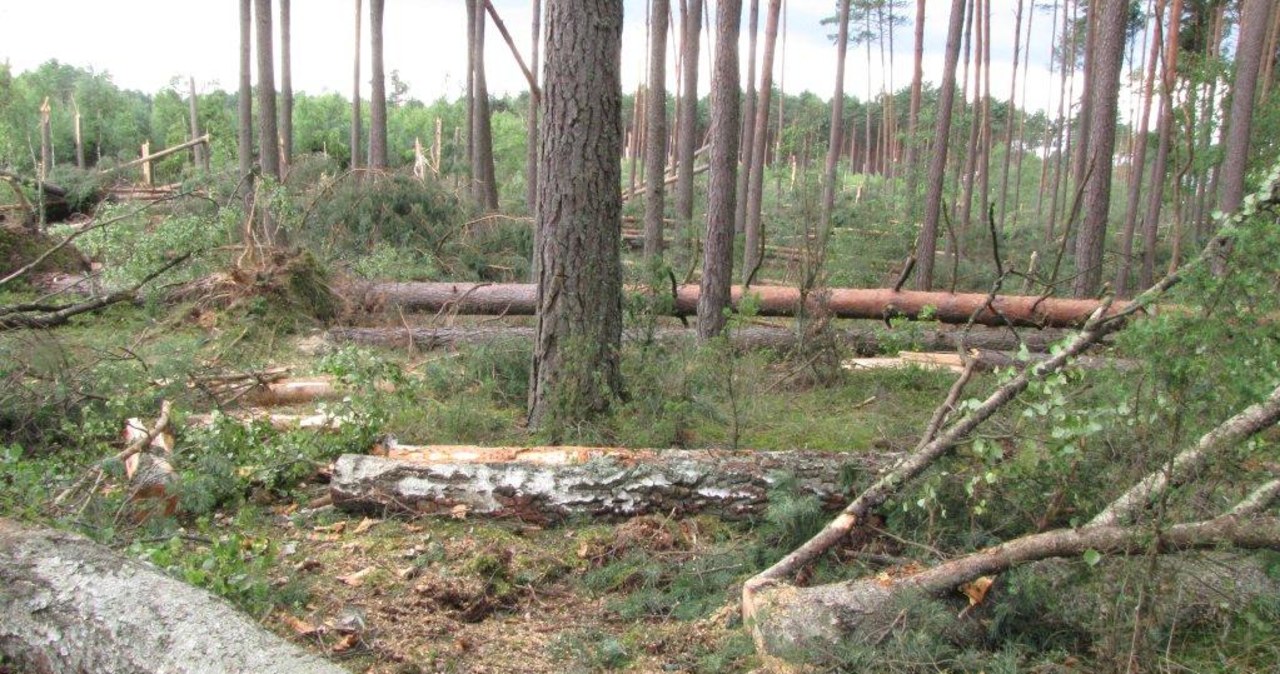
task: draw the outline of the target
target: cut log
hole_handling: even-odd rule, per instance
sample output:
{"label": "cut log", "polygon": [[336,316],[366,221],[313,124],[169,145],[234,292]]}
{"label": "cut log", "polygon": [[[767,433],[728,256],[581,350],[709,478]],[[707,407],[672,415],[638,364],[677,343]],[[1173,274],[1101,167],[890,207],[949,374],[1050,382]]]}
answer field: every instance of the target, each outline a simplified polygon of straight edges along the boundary
{"label": "cut log", "polygon": [[[803,295],[798,288],[778,286],[752,286],[749,292],[756,297],[756,313],[761,316],[793,316],[802,303],[809,314],[844,318],[885,320],[897,318],[934,320],[950,324],[974,323],[993,326],[1080,327],[1101,305],[1100,301],[1031,296],[1000,295],[993,298],[981,293],[959,294],[939,292],[895,291],[891,289],[828,289]],[[387,304],[407,311],[491,315],[534,315],[536,285],[530,284],[440,283],[405,282],[353,284],[349,290],[368,305]],[[700,289],[695,285],[678,286],[672,315],[685,316],[695,315]],[[737,308],[743,292],[741,285],[732,288],[732,305]],[[1111,316],[1124,308],[1118,306],[1109,310]]]}
{"label": "cut log", "polygon": [[383,450],[386,456],[344,455],[337,460],[330,485],[334,506],[353,512],[384,511],[445,514],[467,513],[495,517],[511,517],[540,524],[560,522],[573,517],[617,519],[652,513],[667,515],[715,514],[732,520],[763,515],[771,491],[783,476],[794,479],[799,489],[815,496],[825,505],[837,509],[848,495],[842,475],[871,472],[893,457],[821,452],[768,452],[701,450],[641,450],[583,447],[485,448],[446,446],[411,447],[392,443]]}
{"label": "cut log", "polygon": [[[863,357],[896,350],[904,345],[924,351],[955,351],[962,342],[965,348],[1001,351],[1016,351],[1023,345],[1032,353],[1045,353],[1052,344],[1065,338],[1067,333],[1060,329],[1026,330],[1018,331],[980,327],[967,331],[939,328],[922,329],[918,327],[896,330],[874,327],[833,329],[816,337],[806,337],[789,327],[747,326],[731,330],[730,339],[738,349],[773,349],[777,351],[791,351],[809,342],[825,343],[828,339],[837,347]],[[324,335],[327,342],[429,350],[510,341],[531,342],[534,329],[530,327],[506,326],[452,327],[332,328]],[[661,342],[697,339],[692,329],[663,328],[654,332],[654,339]],[[647,338],[646,334],[624,332],[624,340],[641,340]]]}
{"label": "cut log", "polygon": [[340,674],[346,671],[263,630],[256,620],[242,614],[224,600],[172,578],[139,561],[126,558],[79,535],[25,526],[0,518],[0,653],[22,671],[40,674],[67,672],[106,674],[273,672],[281,674]]}

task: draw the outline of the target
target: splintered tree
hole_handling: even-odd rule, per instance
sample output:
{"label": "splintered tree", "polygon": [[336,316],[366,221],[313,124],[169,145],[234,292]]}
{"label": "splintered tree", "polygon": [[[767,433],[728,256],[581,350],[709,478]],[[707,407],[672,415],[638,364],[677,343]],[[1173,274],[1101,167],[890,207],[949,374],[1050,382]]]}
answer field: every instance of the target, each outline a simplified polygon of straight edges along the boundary
{"label": "splintered tree", "polygon": [[620,353],[622,320],[621,227],[621,34],[623,14],[622,3],[587,0],[548,0],[546,7],[545,61],[543,75],[542,130],[537,211],[538,306],[529,400],[529,425],[548,429],[553,433],[577,420],[602,412],[621,391]]}
{"label": "splintered tree", "polygon": [[387,117],[383,60],[383,23],[385,0],[370,0],[371,89],[370,96],[369,168],[376,171],[385,170],[387,166]]}
{"label": "splintered tree", "polygon": [[740,137],[740,102],[738,37],[742,11],[741,0],[721,0],[717,6],[717,34],[711,97],[711,139],[707,218],[701,288],[698,306],[698,338],[705,340],[719,335],[727,322],[725,311],[729,306],[733,261],[733,247],[738,149]]}

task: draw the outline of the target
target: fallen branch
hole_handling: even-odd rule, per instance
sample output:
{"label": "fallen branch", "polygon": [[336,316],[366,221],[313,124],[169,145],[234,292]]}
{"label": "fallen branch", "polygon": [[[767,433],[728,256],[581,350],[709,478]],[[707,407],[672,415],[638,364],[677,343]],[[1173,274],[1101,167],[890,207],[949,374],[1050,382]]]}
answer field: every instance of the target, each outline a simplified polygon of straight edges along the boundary
{"label": "fallen branch", "polygon": [[75,482],[56,497],[52,503],[55,507],[60,505],[90,482],[96,482],[103,474],[104,467],[110,464],[128,462],[140,452],[147,448],[162,434],[168,431],[172,409],[171,402],[162,400],[160,414],[152,428],[144,433],[136,433],[129,436],[130,441],[126,448],[113,456],[98,462]]}
{"label": "fallen branch", "polygon": [[193,253],[187,252],[167,263],[130,288],[111,293],[103,297],[69,305],[22,305],[0,308],[0,331],[19,329],[42,329],[56,327],[67,323],[72,317],[86,313],[94,312],[117,303],[136,300],[138,291],[147,284],[171,269],[185,262]]}
{"label": "fallen branch", "polygon": [[0,656],[25,672],[77,672],[83,674],[233,672],[272,672],[280,674],[341,674],[346,671],[264,630],[255,619],[242,614],[224,600],[164,574],[151,565],[121,555],[76,534],[26,526],[0,518]]}

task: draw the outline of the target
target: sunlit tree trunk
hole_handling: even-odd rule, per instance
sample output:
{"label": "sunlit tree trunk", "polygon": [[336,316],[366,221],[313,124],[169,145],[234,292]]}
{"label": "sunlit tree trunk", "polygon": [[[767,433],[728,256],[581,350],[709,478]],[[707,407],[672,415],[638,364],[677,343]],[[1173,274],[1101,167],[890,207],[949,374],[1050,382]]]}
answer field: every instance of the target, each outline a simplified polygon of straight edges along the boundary
{"label": "sunlit tree trunk", "polygon": [[955,78],[964,23],[966,0],[952,0],[950,18],[933,145],[933,152],[927,184],[928,188],[925,204],[925,220],[919,241],[917,287],[920,291],[932,289],[934,260],[942,206],[942,191],[947,158],[955,91]]}
{"label": "sunlit tree trunk", "polygon": [[738,41],[742,10],[742,0],[720,0],[717,4],[717,27],[712,87],[710,167],[707,216],[700,298],[698,304],[698,335],[703,340],[719,336],[726,322],[725,310],[729,305],[732,277],[734,224],[740,132],[740,75]]}

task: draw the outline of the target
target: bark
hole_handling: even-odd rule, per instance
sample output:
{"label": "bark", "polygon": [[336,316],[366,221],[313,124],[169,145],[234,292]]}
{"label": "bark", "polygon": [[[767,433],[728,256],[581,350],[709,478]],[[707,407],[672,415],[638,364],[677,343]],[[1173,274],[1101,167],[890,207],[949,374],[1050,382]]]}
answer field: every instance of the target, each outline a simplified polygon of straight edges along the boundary
{"label": "bark", "polygon": [[759,113],[754,119],[754,132],[750,134],[751,142],[749,151],[752,157],[745,196],[746,210],[744,261],[742,272],[742,284],[749,285],[761,264],[764,256],[764,237],[762,211],[764,185],[763,181],[766,161],[769,108],[773,82],[772,77],[773,62],[782,0],[770,0],[767,11],[764,49],[761,68],[761,82],[758,104]]}
{"label": "bark", "polygon": [[694,196],[694,152],[701,143],[697,127],[697,91],[700,33],[703,0],[690,0],[682,22],[681,68],[682,90],[679,103],[678,118],[679,137],[677,143],[676,215],[681,227],[681,236],[687,239],[681,247],[682,252],[687,249],[692,258],[692,239]]}
{"label": "bark", "polygon": [[[491,117],[484,62],[484,38],[486,15],[482,5],[477,3],[474,18],[472,56],[473,70],[471,74],[473,99],[471,110],[473,115],[471,124],[474,136],[472,144],[472,190],[473,200],[482,211],[491,212],[498,210],[498,194],[493,153]],[[485,0],[476,0],[481,3]]]}
{"label": "bark", "polygon": [[386,170],[388,165],[387,144],[387,118],[383,56],[383,27],[385,0],[369,0],[370,15],[369,20],[371,53],[370,122],[369,145],[369,169],[376,171]]}
{"label": "bark", "polygon": [[1177,61],[1180,48],[1178,40],[1183,4],[1182,0],[1171,0],[1171,4],[1163,64],[1161,102],[1157,126],[1157,150],[1151,173],[1147,207],[1143,228],[1143,257],[1139,280],[1141,286],[1147,285],[1154,277],[1158,227],[1163,200],[1168,160],[1170,152],[1173,117],[1173,98],[1177,75]]}
{"label": "bark", "polygon": [[1110,2],[1101,7],[1097,25],[1098,33],[1094,47],[1092,70],[1087,76],[1087,87],[1092,89],[1089,136],[1084,183],[1085,216],[1076,240],[1074,293],[1076,297],[1087,297],[1096,294],[1101,283],[1104,245],[1109,218],[1120,76],[1123,65],[1129,5],[1123,2]]}
{"label": "bark", "polygon": [[[192,141],[202,137],[199,128],[198,104],[194,77],[190,77],[189,82],[189,118],[191,137]],[[194,164],[205,171],[209,170],[206,144],[201,143],[194,146]],[[78,157],[78,165],[83,169],[83,162],[82,157]],[[79,117],[77,112],[77,121]]]}
{"label": "bark", "polygon": [[1008,187],[1013,149],[1013,138],[1018,68],[1021,49],[1022,23],[1024,0],[1018,0],[1015,16],[1015,37],[1010,94],[1007,106],[1006,133],[1004,143],[1005,151],[1002,170],[1000,193],[1000,214],[998,220],[1000,231],[1004,231],[1007,221]]}
{"label": "bark", "polygon": [[[811,315],[882,320],[897,317],[911,319],[924,318],[950,324],[974,323],[995,326],[1070,327],[1082,325],[1092,312],[1102,306],[1099,301],[1030,296],[910,291],[895,291],[891,289],[829,289],[802,294],[798,288],[782,286],[753,286],[749,290],[761,316],[794,316],[804,297],[804,310]],[[402,311],[489,315],[534,315],[539,302],[535,297],[536,289],[532,284],[498,284],[406,282],[353,285],[349,293],[367,305],[391,305]],[[673,305],[673,316],[687,316],[700,312],[702,288],[696,284],[677,287]],[[726,289],[727,308],[736,306],[744,291],[740,285]]]}
{"label": "bark", "polygon": [[711,96],[711,140],[710,144],[708,202],[701,286],[697,311],[699,337],[706,340],[719,335],[727,321],[724,311],[729,305],[732,280],[734,225],[740,133],[740,89],[738,37],[742,11],[742,0],[721,0],[717,5],[717,33]]}
{"label": "bark", "polygon": [[587,0],[548,0],[547,11],[546,57],[543,76],[544,98],[537,225],[538,282],[536,291],[537,321],[529,403],[529,420],[532,427],[566,424],[602,411],[621,390],[620,351],[622,320],[622,300],[620,246],[621,112],[620,54],[623,13],[621,3],[598,3]]}
{"label": "bark", "polygon": [[51,127],[51,109],[48,97],[45,97],[40,108],[40,158],[39,176],[42,181],[47,179],[54,166],[54,156]]}
{"label": "bark", "polygon": [[1138,130],[1129,174],[1125,221],[1123,230],[1120,266],[1116,278],[1115,287],[1117,296],[1124,297],[1128,295],[1133,253],[1133,242],[1146,164],[1150,116],[1159,56],[1163,41],[1163,15],[1168,0],[1155,0],[1154,26],[1142,95],[1143,99],[1138,124]]}
{"label": "bark", "polygon": [[280,149],[282,165],[286,171],[293,159],[293,93],[291,67],[291,0],[280,0],[280,36],[281,88],[279,130],[280,134]]}
{"label": "bark", "polygon": [[[537,187],[539,178],[538,167],[539,117],[542,97],[540,87],[531,88],[531,98],[528,112],[526,133],[527,141],[526,168],[526,203],[530,214],[536,214]],[[541,17],[541,0],[532,0],[532,15],[530,65],[533,73],[537,73],[540,65]],[[536,74],[532,83],[536,85]]]}
{"label": "bark", "polygon": [[362,115],[360,99],[360,67],[361,23],[362,16],[361,5],[361,0],[355,0],[354,25],[354,41],[351,120],[349,145],[350,153],[349,168],[353,170],[357,169],[361,166],[362,144]]}
{"label": "bark", "polygon": [[161,573],[151,565],[122,556],[79,535],[25,526],[0,518],[0,651],[23,670],[38,674],[61,672],[127,674],[205,672],[261,672],[335,674],[347,671],[265,631],[256,620],[239,612],[224,600]]}
{"label": "bark", "polygon": [[[837,21],[837,35],[836,78],[831,106],[831,115],[829,129],[829,142],[824,173],[818,231],[824,241],[831,227],[831,219],[836,189],[837,172],[842,144],[845,66],[846,65],[850,8],[850,0],[840,0]],[[965,0],[954,0],[959,4]]]}
{"label": "bark", "polygon": [[1271,8],[1272,0],[1243,0],[1240,33],[1235,62],[1235,75],[1232,87],[1232,102],[1219,187],[1220,191],[1219,206],[1224,212],[1233,212],[1239,208],[1244,194],[1244,182],[1249,152],[1255,94]]}
{"label": "bark", "polygon": [[253,143],[251,65],[252,47],[252,0],[240,0],[240,43],[239,84],[237,100],[238,112],[238,155],[241,189],[246,202],[250,199],[253,191],[252,187]]}
{"label": "bark", "polygon": [[[738,177],[737,196],[735,215],[735,235],[744,235],[747,225],[747,196],[749,189],[748,185],[753,161],[755,122],[758,112],[756,83],[759,7],[759,0],[750,0],[748,12],[748,47],[747,70],[745,76],[747,86],[742,106],[739,150],[740,162]],[[764,107],[764,116],[767,117],[767,107]],[[744,260],[744,267],[750,267]],[[744,253],[744,258],[750,255]]]}
{"label": "bark", "polygon": [[[272,12],[271,0],[254,0],[257,53],[259,136],[259,161],[263,174],[278,181],[280,177],[280,159],[273,57]],[[267,231],[269,240],[274,232]]]}
{"label": "bark", "polygon": [[644,224],[644,255],[647,260],[661,259],[663,251],[663,232],[665,209],[665,176],[667,131],[666,54],[666,40],[668,29],[669,0],[651,0],[651,35],[649,61],[649,89],[647,99],[647,141],[645,147],[646,177],[647,189],[645,201]]}
{"label": "bark", "polygon": [[793,478],[801,491],[818,497],[827,507],[837,507],[844,496],[840,476],[843,471],[871,472],[890,457],[827,452],[760,452],[737,450],[656,450],[579,447],[487,448],[438,446],[406,447],[391,445],[386,456],[342,455],[335,464],[330,489],[334,505],[343,510],[448,514],[461,505],[470,516],[510,517],[542,524],[562,522],[568,518],[618,519],[648,514],[684,516],[711,514],[732,520],[763,516],[779,474]]}
{"label": "bark", "polygon": [[[1015,331],[977,327],[967,330],[941,329],[907,330],[899,331],[869,327],[832,329],[812,336],[787,327],[745,326],[732,331],[728,337],[735,348],[741,350],[770,349],[780,352],[790,352],[811,345],[830,345],[858,356],[870,356],[895,351],[904,343],[925,351],[954,352],[958,349],[980,349],[994,367],[1014,364],[1013,359],[998,352],[1014,352],[1024,346],[1033,354],[1046,352],[1052,344],[1065,338],[1065,332],[1057,329]],[[332,328],[325,333],[325,341],[336,344],[351,343],[374,346],[425,350],[457,348],[461,346],[533,341],[533,327],[506,327]],[[651,335],[646,332],[632,334],[624,333],[624,341],[641,342],[651,339],[660,343],[675,343],[692,340],[697,336],[684,328],[662,328]]]}
{"label": "bark", "polygon": [[933,284],[933,271],[942,205],[942,191],[944,183],[955,93],[955,76],[958,63],[965,12],[966,0],[952,0],[951,15],[949,24],[943,75],[941,84],[933,145],[934,149],[928,179],[928,189],[925,202],[925,219],[919,241],[917,284],[918,290],[930,290]]}

